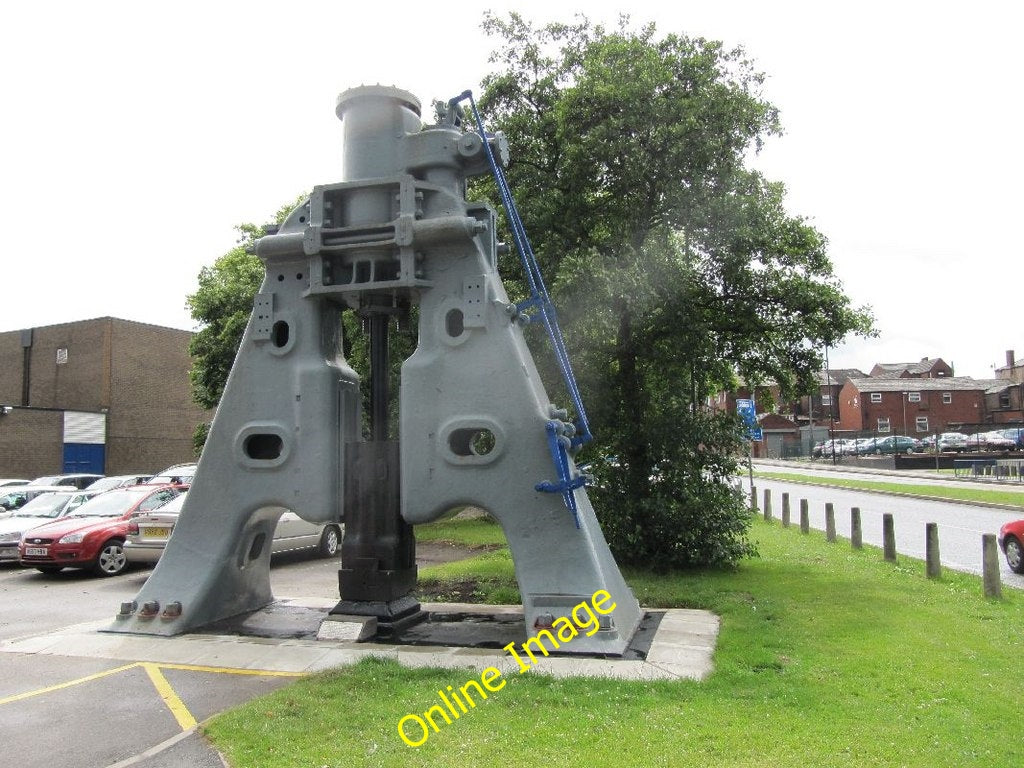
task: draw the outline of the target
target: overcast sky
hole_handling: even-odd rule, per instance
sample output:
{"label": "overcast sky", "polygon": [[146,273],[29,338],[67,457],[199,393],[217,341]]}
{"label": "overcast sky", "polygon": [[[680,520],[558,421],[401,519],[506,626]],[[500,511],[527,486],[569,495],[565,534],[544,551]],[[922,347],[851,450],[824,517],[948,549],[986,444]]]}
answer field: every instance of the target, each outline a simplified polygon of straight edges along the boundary
{"label": "overcast sky", "polygon": [[764,95],[779,107],[787,135],[770,141],[755,164],[787,185],[790,211],[807,217],[829,237],[832,262],[854,304],[872,305],[881,337],[831,350],[832,367],[861,367],[938,355],[955,366],[956,374],[989,377],[1012,347],[1024,358],[1022,208],[1020,8],[1019,3],[871,2],[590,2],[583,6],[528,0],[471,4],[336,2],[36,2],[8,4],[0,17],[0,74],[4,104],[0,213],[4,218],[1,331],[108,315],[179,328],[195,328],[184,305],[200,270],[235,245],[235,224],[267,222],[281,205],[338,176],[340,124],[334,114],[336,93],[356,85],[380,82],[413,91],[424,103],[479,87],[493,43],[479,31],[483,11],[516,9],[532,21],[567,20],[581,7],[593,20],[613,22],[623,9],[638,23],[655,21],[660,31],[709,37],[742,46],[768,76]]}

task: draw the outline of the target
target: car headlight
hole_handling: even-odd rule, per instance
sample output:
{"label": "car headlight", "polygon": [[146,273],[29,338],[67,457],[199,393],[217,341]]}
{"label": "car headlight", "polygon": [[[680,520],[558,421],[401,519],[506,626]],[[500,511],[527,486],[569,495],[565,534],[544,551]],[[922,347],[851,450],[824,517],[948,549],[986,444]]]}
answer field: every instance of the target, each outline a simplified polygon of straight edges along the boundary
{"label": "car headlight", "polygon": [[84,538],[84,533],[73,533],[64,536],[57,542],[60,544],[66,544],[81,543]]}
{"label": "car headlight", "polygon": [[21,538],[22,534],[21,532],[10,532],[12,533],[0,534],[0,543],[19,542]]}

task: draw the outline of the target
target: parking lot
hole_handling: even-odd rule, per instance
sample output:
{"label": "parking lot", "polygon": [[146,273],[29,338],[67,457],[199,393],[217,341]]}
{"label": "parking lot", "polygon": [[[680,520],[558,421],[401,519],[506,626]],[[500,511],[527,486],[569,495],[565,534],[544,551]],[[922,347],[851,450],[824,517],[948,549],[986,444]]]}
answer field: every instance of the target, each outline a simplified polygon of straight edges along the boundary
{"label": "parking lot", "polygon": [[[80,570],[48,575],[11,565],[0,566],[0,662],[5,673],[0,678],[0,728],[5,755],[17,755],[17,764],[24,767],[66,765],[84,768],[119,766],[221,768],[220,759],[195,732],[196,724],[221,711],[294,681],[304,673],[273,668],[273,647],[263,646],[266,669],[248,663],[233,666],[206,652],[212,663],[203,663],[199,653],[192,663],[169,662],[158,653],[133,661],[99,655],[89,644],[91,635],[110,643],[111,635],[98,636],[92,625],[112,620],[121,602],[132,598],[149,574],[149,569],[133,569],[118,577],[100,578]],[[275,598],[312,597],[330,601],[337,599],[339,558],[323,559],[301,552],[274,556],[271,577]],[[450,561],[466,555],[463,551],[443,545],[419,545],[419,563]],[[56,636],[73,637],[76,626],[83,628],[80,652],[49,652],[46,645]],[[13,648],[36,649],[32,652],[13,652]]]}

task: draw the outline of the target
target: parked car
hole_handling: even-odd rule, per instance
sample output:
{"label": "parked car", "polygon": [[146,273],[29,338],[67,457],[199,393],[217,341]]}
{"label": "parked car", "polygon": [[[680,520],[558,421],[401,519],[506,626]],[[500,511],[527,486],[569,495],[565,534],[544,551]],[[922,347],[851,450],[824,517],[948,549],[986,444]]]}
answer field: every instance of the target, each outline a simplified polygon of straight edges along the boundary
{"label": "parked car", "polygon": [[869,438],[858,448],[858,452],[862,455],[872,454],[876,455],[887,454],[910,454],[923,449],[921,442],[913,438],[899,435],[890,435],[882,438]]}
{"label": "parked car", "polygon": [[104,491],[122,487],[127,487],[140,484],[148,483],[153,475],[147,474],[128,474],[130,475],[107,476],[101,478],[90,484],[86,489],[91,490]]}
{"label": "parked car", "polygon": [[1002,430],[993,430],[969,437],[969,443],[980,443],[982,448],[986,450],[1001,451],[1007,451],[1017,449],[1016,441],[1004,435]]}
{"label": "parked car", "polygon": [[998,536],[998,541],[1000,548],[1003,552],[1008,565],[1013,572],[1024,575],[1024,520],[1017,520],[1005,524],[1001,527]]}
{"label": "parked car", "polygon": [[162,484],[166,483],[186,486],[190,485],[197,469],[197,464],[193,463],[183,464],[173,465],[149,479],[147,483]]}
{"label": "parked car", "polygon": [[[938,439],[939,451],[954,452],[960,453],[970,449],[967,437],[960,433],[949,432],[939,434]],[[936,436],[932,435],[925,438],[921,441],[924,448],[928,450],[934,451],[936,442]]]}
{"label": "parked car", "polygon": [[31,500],[42,494],[72,490],[65,486],[13,486],[0,490],[0,518],[6,517],[13,511],[22,507]]}
{"label": "parked car", "polygon": [[53,486],[72,486],[79,489],[83,489],[104,476],[100,474],[84,473],[71,473],[67,474],[45,476],[37,478],[27,484],[33,486],[38,485]]}
{"label": "parked car", "polygon": [[133,515],[153,511],[180,494],[180,487],[168,485],[144,485],[105,492],[88,501],[63,519],[35,528],[22,537],[19,547],[19,559],[22,565],[33,567],[44,573],[56,573],[66,567],[88,569],[101,576],[112,576],[122,573],[128,564],[123,549],[129,521]]}
{"label": "parked car", "polygon": [[1013,427],[1015,428],[1003,429],[1001,432],[1003,436],[1014,441],[1016,450],[1024,450],[1024,427]]}
{"label": "parked car", "polygon": [[11,513],[10,517],[0,520],[0,562],[17,562],[19,558],[18,547],[22,537],[25,532],[38,526],[63,517],[76,509],[100,492],[93,491],[81,491],[74,490],[43,493],[29,501],[19,509]]}
{"label": "parked car", "polygon": [[[128,535],[123,547],[128,563],[154,563],[158,561],[172,533],[186,498],[187,494],[183,493],[163,507],[153,512],[135,517],[128,523]],[[272,553],[315,547],[322,557],[333,557],[339,552],[341,539],[341,525],[336,523],[309,523],[290,511],[285,511],[276,526],[271,549]]]}

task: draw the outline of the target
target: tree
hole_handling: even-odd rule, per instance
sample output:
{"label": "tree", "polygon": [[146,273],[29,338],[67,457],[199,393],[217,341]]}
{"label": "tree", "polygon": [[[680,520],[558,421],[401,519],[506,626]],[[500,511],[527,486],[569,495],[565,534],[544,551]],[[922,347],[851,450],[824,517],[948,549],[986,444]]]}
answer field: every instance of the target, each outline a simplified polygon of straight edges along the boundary
{"label": "tree", "polygon": [[621,561],[667,567],[734,562],[753,551],[746,534],[750,522],[739,494],[730,488],[740,437],[735,419],[704,407],[709,396],[743,378],[749,382],[776,380],[785,396],[808,388],[821,364],[819,350],[853,332],[870,332],[870,315],[851,307],[833,273],[823,234],[785,210],[783,186],[746,167],[746,157],[780,129],[777,110],[759,96],[762,77],[739,49],[727,52],[720,43],[673,34],[658,38],[653,24],[634,31],[626,18],[612,32],[581,19],[537,28],[513,13],[505,20],[487,14],[483,30],[499,40],[479,104],[490,125],[507,133],[514,154],[507,174],[525,224],[563,314],[585,392],[593,394],[589,410],[598,437],[591,451],[601,478],[594,491],[595,505],[614,552]]}

